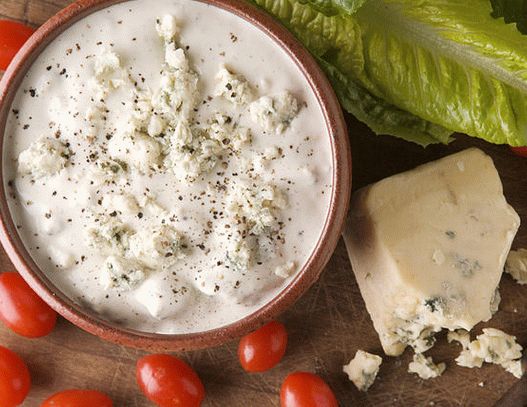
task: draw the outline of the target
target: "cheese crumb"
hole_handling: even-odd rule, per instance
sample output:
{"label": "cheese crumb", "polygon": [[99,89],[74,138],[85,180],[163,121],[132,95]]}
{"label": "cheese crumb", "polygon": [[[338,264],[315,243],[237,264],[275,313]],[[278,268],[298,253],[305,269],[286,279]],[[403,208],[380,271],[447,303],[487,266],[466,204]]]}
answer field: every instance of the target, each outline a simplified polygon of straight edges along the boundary
{"label": "cheese crumb", "polygon": [[198,89],[199,81],[199,77],[197,73],[192,70],[185,52],[182,48],[178,48],[175,43],[169,43],[165,45],[165,65],[162,71],[158,89],[153,95],[151,99],[153,110],[157,115],[160,115],[174,128],[180,120],[188,120],[194,115],[194,111],[199,101],[199,93]]}
{"label": "cheese crumb", "polygon": [[109,254],[123,254],[128,248],[129,238],[132,232],[120,221],[115,216],[104,216],[95,216],[91,224],[87,227],[86,232],[87,242],[89,246]]}
{"label": "cheese crumb", "polygon": [[111,51],[106,51],[101,54],[96,56],[94,62],[94,68],[95,74],[97,78],[101,78],[106,75],[110,74],[116,71],[121,68],[120,58],[117,54]]}
{"label": "cheese crumb", "polygon": [[278,219],[277,210],[287,207],[287,200],[284,193],[276,187],[270,184],[258,185],[244,185],[240,183],[235,186],[227,199],[226,211],[238,221],[245,225],[250,234],[257,235],[270,231],[276,230],[278,226]]}
{"label": "cheese crumb", "polygon": [[216,86],[215,95],[218,96],[223,97],[227,100],[236,105],[245,105],[251,102],[253,98],[253,91],[251,86],[244,76],[232,72],[225,67],[222,67],[216,75],[218,82]]}
{"label": "cheese crumb", "polygon": [[181,180],[192,181],[201,175],[210,171],[216,166],[220,155],[223,150],[221,143],[216,140],[210,138],[206,132],[198,128],[192,128],[188,122],[184,121],[180,121],[170,136],[170,144],[168,155],[165,160],[165,165],[172,169],[177,178]]}
{"label": "cheese crumb", "polygon": [[250,114],[253,121],[261,126],[265,131],[280,134],[284,132],[290,125],[293,120],[297,115],[299,110],[296,98],[290,93],[286,91],[274,97],[264,96],[250,104]]}
{"label": "cheese crumb", "polygon": [[343,366],[343,370],[348,376],[350,381],[352,381],[358,390],[365,392],[369,389],[376,379],[382,361],[382,357],[360,350],[359,349],[356,353],[354,358],[348,364]]}
{"label": "cheese crumb", "polygon": [[102,204],[103,208],[107,210],[108,213],[113,213],[113,211],[117,211],[121,214],[130,215],[134,215],[138,213],[140,209],[136,199],[133,195],[123,193],[121,194],[111,194],[105,195],[102,199]]}
{"label": "cheese crumb", "polygon": [[168,65],[173,68],[181,70],[189,70],[189,62],[187,58],[183,49],[176,47],[175,43],[171,43],[166,45],[165,52],[165,60]]}
{"label": "cheese crumb", "polygon": [[511,250],[507,259],[505,267],[505,271],[512,276],[517,283],[522,285],[527,284],[527,249],[521,249],[517,250]]}
{"label": "cheese crumb", "polygon": [[447,337],[448,343],[452,343],[454,341],[458,342],[462,347],[463,349],[467,349],[470,343],[470,337],[469,332],[463,329],[448,332]]}
{"label": "cheese crumb", "polygon": [[112,182],[116,182],[119,180],[124,178],[125,174],[128,170],[128,165],[124,161],[120,160],[115,160],[108,158],[102,158],[97,161],[95,166],[90,167],[88,172],[90,180],[99,185],[108,184]]}
{"label": "cheese crumb", "polygon": [[108,151],[112,158],[125,162],[130,166],[137,169],[142,173],[147,174],[160,165],[161,153],[161,146],[157,141],[145,134],[137,132],[132,134],[115,135],[108,144]]}
{"label": "cheese crumb", "polygon": [[422,353],[418,353],[413,355],[413,361],[409,365],[408,372],[417,374],[421,379],[426,380],[433,378],[439,377],[444,372],[446,368],[446,364],[444,363],[434,364],[432,357],[425,357]]}
{"label": "cheese crumb", "polygon": [[207,131],[211,138],[221,143],[225,148],[229,148],[234,151],[239,151],[241,147],[251,142],[251,134],[249,129],[238,125],[231,117],[217,112],[210,121]]}
{"label": "cheese crumb", "polygon": [[70,154],[69,149],[60,141],[50,137],[42,136],[32,143],[29,148],[21,152],[18,158],[18,172],[21,174],[29,174],[36,178],[53,175],[57,173],[67,165]]}
{"label": "cheese crumb", "polygon": [[117,89],[125,84],[127,77],[125,70],[122,69],[120,59],[118,55],[112,51],[105,51],[94,58],[94,65],[95,81],[89,85],[98,93],[99,99],[103,99],[108,93],[109,89]]}
{"label": "cheese crumb", "polygon": [[131,290],[137,286],[137,284],[143,280],[145,276],[142,267],[136,262],[132,260],[122,258],[118,258],[114,256],[109,256],[106,260],[103,267],[103,272],[101,276],[101,282],[105,289],[113,288],[122,291],[127,291]]}
{"label": "cheese crumb", "polygon": [[137,302],[143,305],[151,316],[159,320],[177,318],[181,312],[183,312],[191,306],[195,306],[196,296],[191,286],[181,285],[173,280],[168,288],[166,280],[162,275],[151,275],[135,290],[133,296]]}
{"label": "cheese crumb", "polygon": [[164,225],[142,229],[130,237],[129,244],[131,254],[141,262],[152,268],[170,265],[176,261],[185,257],[187,246],[182,235],[176,229],[169,225],[163,224]]}
{"label": "cheese crumb", "polygon": [[156,29],[160,37],[167,42],[171,42],[175,40],[178,33],[179,33],[179,29],[177,25],[175,17],[172,15],[164,15],[163,17],[156,20]]}
{"label": "cheese crumb", "polygon": [[250,245],[247,240],[241,239],[235,239],[237,240],[232,240],[227,251],[226,260],[227,263],[234,271],[242,273],[247,271],[251,265],[253,261],[253,249]]}
{"label": "cheese crumb", "polygon": [[476,340],[472,341],[460,354],[456,359],[458,365],[471,368],[476,367],[481,367],[483,362],[497,364],[501,366],[516,377],[521,378],[523,374],[521,364],[522,348],[516,341],[515,337],[507,334],[500,330],[492,328],[483,328],[483,334],[477,336]]}
{"label": "cheese crumb", "polygon": [[154,115],[152,115],[148,123],[147,132],[149,136],[154,137],[161,135],[164,132],[166,124],[162,118],[158,116]]}

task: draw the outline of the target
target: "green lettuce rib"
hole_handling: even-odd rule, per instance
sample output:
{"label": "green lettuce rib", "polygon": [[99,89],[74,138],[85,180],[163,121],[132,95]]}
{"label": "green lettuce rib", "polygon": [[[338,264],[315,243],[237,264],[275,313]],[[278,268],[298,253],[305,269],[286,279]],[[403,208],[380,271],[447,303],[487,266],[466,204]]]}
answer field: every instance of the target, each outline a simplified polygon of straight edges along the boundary
{"label": "green lettuce rib", "polygon": [[329,16],[337,14],[343,12],[350,14],[354,14],[367,0],[330,0],[332,1],[324,0],[298,0],[304,4],[309,4],[317,10]]}
{"label": "green lettuce rib", "polygon": [[[331,16],[304,2],[309,0],[253,0],[259,5],[283,21],[320,60],[334,84],[344,106],[378,133],[386,133],[425,145],[433,141],[448,142],[450,132],[443,130],[462,132],[498,144],[527,145],[527,42],[515,27],[491,16],[492,8],[488,0],[369,0],[354,14],[342,11]],[[362,96],[368,99],[367,103],[359,103]]]}

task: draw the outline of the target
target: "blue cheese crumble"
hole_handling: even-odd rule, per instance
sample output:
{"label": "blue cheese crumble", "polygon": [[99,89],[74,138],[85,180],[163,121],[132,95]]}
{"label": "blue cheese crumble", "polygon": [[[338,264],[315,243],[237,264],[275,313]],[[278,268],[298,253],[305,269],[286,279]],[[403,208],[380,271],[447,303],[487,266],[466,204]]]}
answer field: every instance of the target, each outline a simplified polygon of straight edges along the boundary
{"label": "blue cheese crumble", "polygon": [[53,138],[42,136],[30,145],[28,149],[24,150],[18,157],[18,172],[21,174],[28,174],[35,178],[50,176],[59,172],[67,165],[70,154],[68,147],[60,141]]}
{"label": "blue cheese crumble", "polygon": [[157,169],[160,164],[161,154],[161,147],[158,142],[144,133],[137,132],[132,134],[117,135],[112,138],[108,145],[108,151],[113,159],[120,160],[137,169],[142,173],[148,173]]}
{"label": "blue cheese crumble", "polygon": [[156,22],[156,30],[159,36],[166,42],[170,42],[174,41],[175,37],[179,33],[179,29],[177,25],[175,17],[171,15],[165,15],[161,18],[158,18]]}
{"label": "blue cheese crumble", "polygon": [[[287,206],[287,198],[281,190],[269,184],[252,184],[238,183],[227,196],[226,211],[235,226],[235,237],[232,242],[231,247],[227,252],[227,261],[234,269],[246,271],[254,261],[261,261],[267,256],[276,254],[274,239],[280,241],[280,230],[283,224],[280,220],[280,210]],[[294,262],[275,269],[276,275],[286,279],[294,268]]]}
{"label": "blue cheese crumble", "polygon": [[266,132],[280,134],[284,132],[290,125],[293,120],[297,115],[299,110],[298,103],[295,97],[287,91],[273,97],[269,96],[264,96],[250,104],[250,114],[253,121],[261,126]]}
{"label": "blue cheese crumble", "polygon": [[104,286],[107,289],[111,288],[120,291],[128,291],[135,288],[144,278],[145,276],[143,267],[138,263],[132,260],[114,256],[109,256],[106,260],[103,266],[103,271],[101,279]]}
{"label": "blue cheese crumble", "polygon": [[413,359],[408,368],[408,372],[417,374],[421,379],[426,380],[433,378],[439,377],[444,372],[446,368],[446,364],[442,362],[443,363],[436,364],[431,357],[427,357],[420,353],[416,353],[418,354],[414,354]]}
{"label": "blue cheese crumble", "polygon": [[469,348],[468,347],[470,343],[470,336],[469,332],[463,329],[458,329],[460,330],[450,331],[448,332],[447,337],[448,343],[457,342],[461,345],[463,349]]}
{"label": "blue cheese crumble", "polygon": [[188,122],[180,121],[170,137],[170,147],[165,164],[171,168],[178,179],[191,182],[196,180],[201,174],[210,172],[216,165],[220,155],[223,150],[222,144],[217,140],[210,138],[207,132],[197,128],[192,128]]}
{"label": "blue cheese crumble", "polygon": [[112,213],[116,211],[120,215],[124,214],[127,215],[132,215],[136,214],[140,212],[140,207],[136,199],[133,195],[125,193],[121,193],[115,194],[116,193],[107,195],[102,198],[102,206],[108,213]]}
{"label": "blue cheese crumble", "polygon": [[516,342],[516,337],[507,334],[500,330],[493,328],[484,328],[483,333],[477,336],[475,340],[467,344],[465,341],[460,342],[464,348],[460,354],[456,359],[458,365],[470,368],[481,367],[483,362],[495,364],[502,366],[506,371],[520,379],[524,374],[521,361],[522,355],[522,346]]}
{"label": "blue cheese crumble", "polygon": [[350,381],[352,381],[359,391],[365,392],[372,386],[377,376],[382,361],[382,357],[358,349],[354,358],[348,364],[343,366],[343,370],[348,376]]}
{"label": "blue cheese crumble", "polygon": [[242,225],[247,232],[254,235],[259,235],[278,230],[279,226],[278,214],[279,210],[287,207],[287,199],[285,195],[281,190],[270,184],[252,185],[245,185],[240,183],[236,185],[228,197],[226,209],[238,224]]}
{"label": "blue cheese crumble", "polygon": [[129,246],[129,239],[132,232],[127,226],[118,220],[115,216],[103,215],[99,216],[94,214],[91,225],[90,225],[85,229],[88,245],[103,252],[119,255],[123,255]]}
{"label": "blue cheese crumble", "polygon": [[254,97],[254,93],[250,84],[242,75],[234,73],[225,67],[222,67],[219,71],[216,76],[218,82],[216,88],[215,95],[223,97],[227,100],[236,105],[246,105],[252,101]]}
{"label": "blue cheese crumble", "polygon": [[161,225],[159,226],[142,229],[130,237],[129,244],[131,255],[143,263],[152,268],[170,265],[186,256],[187,245],[184,240],[184,237],[173,227],[169,225]]}

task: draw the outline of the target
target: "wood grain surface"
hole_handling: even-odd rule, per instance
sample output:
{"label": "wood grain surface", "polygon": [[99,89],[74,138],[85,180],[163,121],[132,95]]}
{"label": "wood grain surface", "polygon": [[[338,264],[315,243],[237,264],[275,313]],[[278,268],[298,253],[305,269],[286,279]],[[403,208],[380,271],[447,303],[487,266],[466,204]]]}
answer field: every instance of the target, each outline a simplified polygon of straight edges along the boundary
{"label": "wood grain surface", "polygon": [[[237,362],[235,342],[213,349],[183,354],[201,376],[207,390],[206,407],[262,407],[279,405],[278,395],[281,382],[289,372],[300,370],[315,372],[323,377],[335,391],[342,406],[446,406],[480,407],[493,406],[518,380],[499,367],[487,365],[480,369],[468,369],[457,366],[453,360],[459,352],[458,346],[446,344],[445,335],[441,335],[437,344],[429,353],[435,360],[447,362],[447,371],[440,378],[424,381],[405,372],[412,355],[408,350],[399,358],[385,357],[378,379],[368,393],[359,393],[342,372],[342,366],[360,349],[381,354],[381,347],[355,281],[344,246],[341,242],[320,280],[301,300],[280,318],[288,328],[290,340],[286,357],[278,367],[264,374],[245,374]],[[107,392],[118,406],[150,406],[137,389],[134,376],[135,362],[144,352],[107,343],[80,330],[61,318],[55,331],[46,338],[35,340],[20,338],[0,325],[0,343],[19,353],[29,364],[34,385],[24,406],[37,406],[49,394],[66,388],[94,388]],[[504,183],[506,196],[527,225],[527,160],[513,156],[506,147],[494,146],[461,136],[450,146],[433,146],[426,149],[388,137],[375,136],[363,125],[348,117],[352,147],[355,189],[385,177],[470,146],[478,146],[493,156]],[[502,304],[494,319],[483,325],[499,328],[518,337],[520,343],[527,346],[527,286],[516,285],[507,275],[501,281]],[[0,17],[18,20],[37,27],[71,0],[0,0]],[[514,247],[527,247],[527,226],[522,225]],[[1,270],[11,270],[12,266],[2,250],[0,254]]]}

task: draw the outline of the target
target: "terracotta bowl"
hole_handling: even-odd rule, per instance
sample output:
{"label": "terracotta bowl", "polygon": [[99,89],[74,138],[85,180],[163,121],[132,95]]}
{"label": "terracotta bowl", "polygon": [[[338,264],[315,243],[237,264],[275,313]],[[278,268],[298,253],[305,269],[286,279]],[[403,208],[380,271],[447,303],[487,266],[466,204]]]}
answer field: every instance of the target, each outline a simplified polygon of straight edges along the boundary
{"label": "terracotta bowl", "polygon": [[[217,329],[187,334],[158,334],[142,332],[117,326],[75,303],[54,286],[33,260],[18,235],[7,204],[4,182],[0,182],[0,239],[10,259],[28,284],[57,312],[77,326],[106,340],[129,346],[152,350],[179,351],[209,347],[219,345],[250,332],[288,308],[317,280],[331,256],[338,242],[348,208],[351,188],[351,159],[347,131],[341,108],[328,81],[312,56],[285,28],[264,12],[242,0],[200,0],[235,14],[259,29],[283,49],[298,66],[310,85],[319,102],[331,140],[333,167],[333,188],[328,215],[322,233],[314,251],[296,277],[269,302],[253,313],[236,322]],[[36,58],[50,42],[71,25],[89,14],[124,0],[80,0],[55,15],[36,32],[15,58],[0,83],[0,145],[4,144],[4,132],[10,106],[23,77]],[[0,156],[0,169],[4,169],[3,157]]]}

